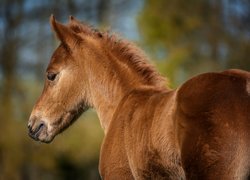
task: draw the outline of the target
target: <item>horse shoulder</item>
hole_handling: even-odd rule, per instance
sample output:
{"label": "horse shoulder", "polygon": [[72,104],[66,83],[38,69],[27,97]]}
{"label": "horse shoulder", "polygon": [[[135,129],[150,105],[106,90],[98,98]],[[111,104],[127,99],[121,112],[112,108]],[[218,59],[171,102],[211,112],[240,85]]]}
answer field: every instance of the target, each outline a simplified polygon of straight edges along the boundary
{"label": "horse shoulder", "polygon": [[[131,140],[128,136],[133,135],[135,128],[128,128],[132,123],[134,127],[138,125],[133,124],[136,120],[138,110],[142,108],[142,104],[144,103],[146,93],[139,90],[134,90],[123,97],[115,111],[104,138],[101,150],[99,169],[100,169],[101,175],[104,179],[115,179],[119,177],[123,177],[125,179],[133,179],[134,174],[134,170],[129,163],[129,159],[130,159],[128,151],[132,150],[132,154],[138,153],[138,151],[134,151],[131,147],[131,143],[142,143],[135,140]],[[140,132],[140,129],[136,130]]]}
{"label": "horse shoulder", "polygon": [[123,134],[123,127],[122,123],[118,122],[115,122],[111,124],[108,130],[105,135],[102,145],[100,155],[100,159],[99,168],[101,176],[104,179],[118,179],[123,176],[123,179],[133,179],[133,176],[131,170],[129,166],[128,160],[125,149]]}
{"label": "horse shoulder", "polygon": [[99,168],[101,176],[104,179],[120,179],[121,177],[124,179],[133,179],[133,177],[129,164],[126,152],[124,141],[124,120],[126,116],[125,109],[122,108],[127,105],[126,104],[127,100],[127,96],[121,100],[121,101],[116,110],[110,123],[102,144],[100,155],[100,159]]}
{"label": "horse shoulder", "polygon": [[141,178],[145,179],[149,178],[156,179],[162,178],[177,179],[184,179],[185,175],[180,163],[180,157],[176,149],[174,140],[171,138],[173,131],[173,126],[169,126],[166,122],[172,119],[166,119],[167,106],[172,103],[165,102],[170,100],[173,93],[169,93],[164,90],[150,89],[144,88],[146,89],[138,89],[131,92],[126,98],[125,102],[120,105],[113,120],[115,121],[123,121],[124,130],[123,131],[124,142],[127,158],[128,158],[130,167],[134,177],[139,179]]}

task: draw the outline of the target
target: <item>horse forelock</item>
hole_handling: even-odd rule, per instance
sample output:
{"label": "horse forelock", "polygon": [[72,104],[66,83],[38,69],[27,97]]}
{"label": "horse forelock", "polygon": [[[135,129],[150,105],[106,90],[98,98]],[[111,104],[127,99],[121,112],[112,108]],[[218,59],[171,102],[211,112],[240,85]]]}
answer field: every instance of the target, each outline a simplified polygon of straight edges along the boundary
{"label": "horse forelock", "polygon": [[157,72],[153,65],[150,63],[146,55],[134,44],[121,38],[117,35],[111,33],[107,31],[102,32],[86,24],[81,23],[77,21],[76,21],[68,23],[68,27],[73,31],[84,38],[84,37],[89,36],[95,39],[103,44],[104,45],[102,46],[107,48],[118,57],[119,61],[121,61],[125,63],[142,77],[143,77],[143,80],[146,84],[165,88],[167,84],[167,80]]}

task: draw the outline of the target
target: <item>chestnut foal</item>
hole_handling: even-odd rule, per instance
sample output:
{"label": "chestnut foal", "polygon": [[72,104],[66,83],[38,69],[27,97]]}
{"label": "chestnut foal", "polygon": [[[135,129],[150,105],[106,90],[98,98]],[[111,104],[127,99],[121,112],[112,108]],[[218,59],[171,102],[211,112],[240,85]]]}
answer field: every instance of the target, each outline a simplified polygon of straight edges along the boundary
{"label": "chestnut foal", "polygon": [[207,73],[194,77],[175,90],[167,89],[165,79],[148,63],[147,59],[140,50],[131,43],[120,39],[113,35],[101,32],[81,23],[71,16],[68,24],[64,25],[58,22],[51,16],[51,26],[61,43],[54,53],[46,71],[47,76],[43,92],[33,109],[28,125],[30,136],[36,140],[48,143],[52,141],[54,137],[65,129],[71,124],[85,111],[90,107],[95,108],[105,133],[105,137],[102,146],[99,166],[101,177],[105,179],[221,179],[245,179],[249,178],[250,159],[250,74],[244,71],[236,70],[230,70],[220,73]]}

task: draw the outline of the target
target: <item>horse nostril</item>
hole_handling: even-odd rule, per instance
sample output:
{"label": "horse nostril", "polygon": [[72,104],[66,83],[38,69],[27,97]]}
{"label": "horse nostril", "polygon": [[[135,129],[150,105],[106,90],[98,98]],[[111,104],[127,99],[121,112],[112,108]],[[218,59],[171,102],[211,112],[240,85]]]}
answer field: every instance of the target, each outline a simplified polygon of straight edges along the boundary
{"label": "horse nostril", "polygon": [[28,130],[31,130],[31,124],[29,123],[27,127],[28,127]]}
{"label": "horse nostril", "polygon": [[44,123],[45,122],[41,122],[39,126],[38,127],[38,132],[42,127],[43,129]]}
{"label": "horse nostril", "polygon": [[32,128],[30,124],[28,124],[28,128],[29,134],[32,134]]}
{"label": "horse nostril", "polygon": [[35,133],[39,132],[45,125],[44,122],[40,122],[40,123],[37,127],[34,132]]}
{"label": "horse nostril", "polygon": [[40,122],[34,130],[33,131],[31,125],[28,125],[29,133],[30,135],[35,136],[36,134],[40,134],[39,133],[43,128],[44,126],[45,128],[45,123],[44,122]]}

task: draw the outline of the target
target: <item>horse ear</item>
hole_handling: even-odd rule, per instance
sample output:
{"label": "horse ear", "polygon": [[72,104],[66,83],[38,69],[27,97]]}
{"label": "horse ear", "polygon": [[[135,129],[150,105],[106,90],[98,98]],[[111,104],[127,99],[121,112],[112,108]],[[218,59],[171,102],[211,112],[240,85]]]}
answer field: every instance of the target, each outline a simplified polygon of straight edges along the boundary
{"label": "horse ear", "polygon": [[89,25],[86,24],[80,21],[74,17],[73,16],[69,16],[69,25],[72,30],[76,33],[89,34],[91,34],[92,30]]}
{"label": "horse ear", "polygon": [[69,19],[70,24],[78,24],[79,22],[76,18],[71,15],[70,14]]}
{"label": "horse ear", "polygon": [[51,26],[57,37],[61,42],[70,46],[75,44],[76,42],[79,38],[69,27],[62,24],[56,21],[54,15],[51,15],[50,20],[50,22]]}
{"label": "horse ear", "polygon": [[72,30],[76,33],[79,33],[84,32],[83,26],[80,21],[79,21],[75,18],[73,16],[69,16],[69,25]]}

